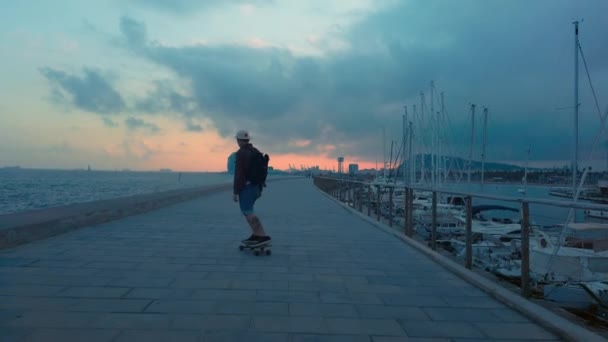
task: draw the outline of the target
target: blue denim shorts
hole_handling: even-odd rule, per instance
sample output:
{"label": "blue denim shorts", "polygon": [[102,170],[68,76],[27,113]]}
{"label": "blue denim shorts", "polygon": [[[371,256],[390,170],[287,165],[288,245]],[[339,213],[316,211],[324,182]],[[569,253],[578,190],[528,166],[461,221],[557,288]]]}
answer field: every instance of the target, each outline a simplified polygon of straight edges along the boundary
{"label": "blue denim shorts", "polygon": [[261,196],[261,191],[259,185],[247,184],[244,188],[239,194],[239,202],[240,208],[244,216],[254,213],[253,209],[255,201]]}

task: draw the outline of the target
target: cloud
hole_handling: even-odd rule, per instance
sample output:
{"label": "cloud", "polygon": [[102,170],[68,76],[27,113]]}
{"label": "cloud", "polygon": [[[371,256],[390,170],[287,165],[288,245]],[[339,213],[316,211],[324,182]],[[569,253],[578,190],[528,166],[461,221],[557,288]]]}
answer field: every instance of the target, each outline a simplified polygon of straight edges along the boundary
{"label": "cloud", "polygon": [[187,121],[189,122],[186,122],[186,130],[190,132],[202,132],[203,130],[203,129],[202,125],[191,122]]}
{"label": "cloud", "polygon": [[158,133],[161,129],[156,125],[152,123],[147,122],[141,119],[133,117],[130,117],[125,120],[125,124],[128,129],[133,131],[138,130],[146,130],[151,133]]}
{"label": "cloud", "polygon": [[[346,47],[318,57],[296,56],[286,49],[269,46],[216,45],[172,47],[141,41],[147,36],[129,31],[125,35],[143,58],[169,69],[191,86],[190,95],[182,95],[176,103],[187,103],[189,111],[178,105],[167,106],[170,92],[160,90],[152,103],[142,104],[141,108],[172,108],[187,117],[208,118],[224,137],[231,137],[238,128],[247,128],[256,135],[255,142],[277,153],[295,151],[311,154],[330,151],[332,157],[342,154],[360,155],[372,159],[381,155],[381,128],[386,125],[389,138],[400,139],[403,105],[420,105],[420,91],[424,91],[427,98],[425,120],[429,120],[429,82],[435,79],[438,91],[445,91],[447,110],[450,114],[450,148],[460,152],[468,150],[469,122],[468,105],[475,102],[478,106],[477,131],[480,136],[482,106],[490,107],[490,123],[488,127],[488,157],[499,159],[524,159],[527,145],[535,145],[535,155],[548,159],[570,158],[563,152],[571,149],[571,114],[553,110],[571,103],[572,83],[572,15],[585,15],[581,41],[589,46],[586,56],[592,75],[598,75],[596,90],[602,94],[608,90],[607,67],[608,45],[594,44],[604,40],[601,32],[608,32],[608,23],[599,15],[608,9],[608,2],[592,1],[581,4],[559,1],[513,2],[396,2],[394,7],[372,13],[345,32],[329,40],[346,42]],[[581,116],[581,137],[592,137],[597,130],[597,115]],[[582,112],[591,108],[589,92],[581,89]],[[415,136],[420,137],[434,130],[425,126],[415,125]],[[475,155],[479,155],[480,139],[476,138]],[[311,141],[307,144],[287,144],[288,141]],[[589,148],[589,138],[581,142],[583,148]],[[440,108],[436,95],[434,108]],[[146,32],[141,27],[135,32]]]}
{"label": "cloud", "polygon": [[105,126],[112,128],[117,127],[118,127],[118,123],[117,123],[110,119],[106,117],[103,117],[102,119]]}
{"label": "cloud", "polygon": [[131,0],[132,3],[165,12],[169,12],[181,15],[189,15],[202,10],[207,10],[211,8],[217,8],[225,6],[240,5],[240,9],[244,8],[251,10],[252,6],[260,5],[262,6],[274,4],[276,0]]}
{"label": "cloud", "polygon": [[158,81],[154,82],[154,89],[148,92],[146,96],[142,99],[137,100],[133,108],[135,111],[152,114],[167,113],[180,113],[187,117],[193,116],[199,109],[196,102],[189,97],[178,93],[170,81]]}
{"label": "cloud", "polygon": [[41,73],[52,84],[51,97],[55,102],[66,102],[82,110],[99,114],[117,114],[125,110],[126,106],[122,97],[118,91],[113,88],[109,81],[97,71],[87,68],[84,69],[84,75],[81,77],[47,67],[39,69]]}

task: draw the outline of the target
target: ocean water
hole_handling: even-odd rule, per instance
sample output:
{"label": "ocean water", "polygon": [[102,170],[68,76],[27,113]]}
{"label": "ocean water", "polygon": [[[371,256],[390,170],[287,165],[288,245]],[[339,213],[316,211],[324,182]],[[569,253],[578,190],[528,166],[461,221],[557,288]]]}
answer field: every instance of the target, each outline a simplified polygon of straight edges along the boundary
{"label": "ocean water", "polygon": [[232,182],[232,175],[225,173],[154,172],[57,170],[23,169],[0,169],[0,214],[5,214],[93,201],[185,188],[218,184]]}

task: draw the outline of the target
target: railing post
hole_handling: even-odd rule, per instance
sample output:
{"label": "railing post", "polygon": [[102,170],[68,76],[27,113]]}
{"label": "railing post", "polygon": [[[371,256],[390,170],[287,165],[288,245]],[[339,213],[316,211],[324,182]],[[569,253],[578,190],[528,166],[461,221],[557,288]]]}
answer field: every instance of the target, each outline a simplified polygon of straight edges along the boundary
{"label": "railing post", "polygon": [[367,202],[367,215],[368,217],[371,216],[371,200],[372,186],[370,185],[368,185]]}
{"label": "railing post", "polygon": [[380,186],[378,186],[377,197],[376,207],[376,211],[377,221],[380,221],[381,210],[380,201],[381,197],[380,192]]}
{"label": "railing post", "polygon": [[403,228],[404,230],[404,234],[408,235],[408,222],[410,213],[408,211],[409,205],[408,207],[409,197],[409,188],[405,186],[404,191],[404,224]]}
{"label": "railing post", "polygon": [[431,246],[432,250],[436,250],[436,243],[437,211],[437,192],[433,190],[432,197],[432,219],[431,240]]}
{"label": "railing post", "polygon": [[465,267],[471,270],[472,266],[472,197],[467,195],[466,200],[466,246],[465,244],[466,252]]}
{"label": "railing post", "polygon": [[357,195],[357,200],[359,212],[362,212],[362,207],[363,203],[362,196],[362,191],[363,187],[360,183],[358,188]]}
{"label": "railing post", "polygon": [[391,187],[389,189],[389,227],[392,227],[393,225],[393,195],[394,189],[395,188]]}
{"label": "railing post", "polygon": [[351,207],[351,190],[350,183],[348,183],[348,186],[346,188],[346,201],[348,206]]}
{"label": "railing post", "polygon": [[414,195],[413,197],[414,192],[413,188],[409,188],[407,192],[407,198],[408,196],[407,205],[408,210],[407,229],[407,234],[409,237],[413,236],[413,201]]}
{"label": "railing post", "polygon": [[522,216],[521,227],[521,292],[522,296],[526,298],[530,297],[530,278],[529,239],[530,226],[529,225],[529,203],[524,201],[522,204]]}

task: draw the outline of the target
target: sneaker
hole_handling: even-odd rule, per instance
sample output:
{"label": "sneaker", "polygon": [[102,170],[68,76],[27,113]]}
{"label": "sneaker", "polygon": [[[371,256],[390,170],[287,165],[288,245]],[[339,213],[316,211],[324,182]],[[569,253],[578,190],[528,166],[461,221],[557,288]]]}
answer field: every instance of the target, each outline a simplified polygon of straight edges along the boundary
{"label": "sneaker", "polygon": [[256,240],[249,244],[250,246],[254,247],[258,247],[266,245],[270,243],[271,242],[271,238],[268,236],[265,236],[261,237],[257,237]]}
{"label": "sneaker", "polygon": [[251,236],[246,239],[242,240],[241,243],[244,244],[250,244],[254,242],[256,242],[257,238],[256,236],[252,234]]}

